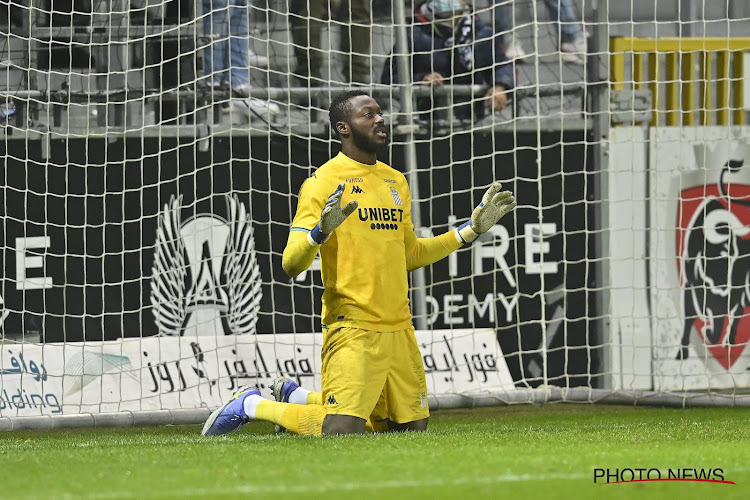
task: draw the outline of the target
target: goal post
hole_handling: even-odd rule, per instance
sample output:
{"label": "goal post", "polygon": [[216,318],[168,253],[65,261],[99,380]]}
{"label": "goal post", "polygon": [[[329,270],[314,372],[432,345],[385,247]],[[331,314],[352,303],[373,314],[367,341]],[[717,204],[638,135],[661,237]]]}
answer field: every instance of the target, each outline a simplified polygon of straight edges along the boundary
{"label": "goal post", "polygon": [[[323,292],[319,261],[293,280],[282,271],[281,259],[302,182],[340,150],[327,122],[330,97],[348,89],[365,89],[383,106],[392,141],[382,159],[408,176],[418,237],[437,235],[465,221],[489,184],[498,180],[515,193],[520,206],[477,242],[410,277],[410,298],[433,409],[524,403],[569,402],[689,406],[748,405],[750,282],[746,183],[748,126],[749,13],[736,7],[722,13],[707,1],[691,21],[650,2],[572,1],[557,9],[533,0],[508,3],[479,0],[451,24],[440,19],[436,30],[454,34],[439,58],[414,48],[415,31],[432,34],[433,3],[372,1],[369,14],[346,10],[347,2],[332,2],[332,12],[294,11],[288,2],[214,0],[212,12],[200,2],[72,2],[72,9],[45,2],[2,6],[0,52],[0,197],[3,276],[0,291],[0,430],[199,423],[241,384],[257,385],[265,396],[275,376],[291,376],[310,389],[320,390],[320,301]],[[403,77],[447,69],[456,73],[441,86],[401,79],[383,83],[388,66]],[[503,110],[488,109],[488,90],[506,74],[514,81]],[[375,231],[389,230],[390,211],[363,212]],[[511,62],[501,55],[515,43],[516,54]],[[727,25],[723,31],[707,21],[718,16]]]}

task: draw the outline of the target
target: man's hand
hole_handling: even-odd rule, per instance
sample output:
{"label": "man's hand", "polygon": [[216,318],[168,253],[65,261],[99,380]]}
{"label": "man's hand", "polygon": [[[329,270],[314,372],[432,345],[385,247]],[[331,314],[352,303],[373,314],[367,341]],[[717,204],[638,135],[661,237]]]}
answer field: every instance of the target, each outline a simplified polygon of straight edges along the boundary
{"label": "man's hand", "polygon": [[444,85],[444,80],[441,74],[436,72],[428,74],[422,79],[422,83],[431,85],[440,86]]}
{"label": "man's hand", "polygon": [[341,200],[345,187],[345,183],[341,183],[332,195],[328,199],[324,208],[321,213],[320,221],[309,233],[308,238],[311,244],[315,245],[319,245],[325,242],[333,231],[344,222],[344,221],[358,206],[358,201],[352,201],[342,208],[341,204]]}
{"label": "man's hand", "polygon": [[488,231],[496,224],[498,220],[511,211],[516,207],[517,203],[513,195],[510,191],[504,191],[500,192],[502,185],[498,182],[494,182],[483,196],[482,201],[474,210],[471,217],[471,220],[463,224],[456,229],[459,240],[466,244],[473,242],[478,236]]}
{"label": "man's hand", "polygon": [[488,90],[485,96],[486,100],[486,105],[491,108],[495,111],[501,111],[506,107],[507,103],[507,96],[505,87],[501,85],[496,85]]}

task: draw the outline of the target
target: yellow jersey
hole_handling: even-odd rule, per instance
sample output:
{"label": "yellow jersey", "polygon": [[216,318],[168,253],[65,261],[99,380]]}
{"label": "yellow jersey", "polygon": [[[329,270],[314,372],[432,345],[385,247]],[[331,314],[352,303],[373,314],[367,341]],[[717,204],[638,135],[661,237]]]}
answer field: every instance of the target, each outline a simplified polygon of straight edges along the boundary
{"label": "yellow jersey", "polygon": [[394,331],[408,328],[411,324],[408,295],[407,256],[414,248],[417,239],[411,217],[411,198],[407,182],[403,174],[379,161],[374,165],[362,164],[340,153],[315,172],[301,187],[296,214],[290,230],[310,231],[319,221],[321,212],[327,200],[341,182],[346,184],[341,203],[345,205],[355,199],[359,207],[337,228],[320,248],[322,278],[325,289],[322,299],[322,321],[324,325],[350,326],[373,331]]}

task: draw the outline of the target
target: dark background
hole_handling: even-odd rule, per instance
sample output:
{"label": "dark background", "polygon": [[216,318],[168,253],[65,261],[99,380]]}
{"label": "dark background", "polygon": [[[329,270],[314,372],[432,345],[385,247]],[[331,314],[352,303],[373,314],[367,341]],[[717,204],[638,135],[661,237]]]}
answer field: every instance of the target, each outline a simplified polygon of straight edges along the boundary
{"label": "dark background", "polygon": [[[101,139],[53,140],[48,160],[42,159],[39,143],[14,138],[0,143],[2,166],[0,208],[4,213],[0,234],[5,273],[2,290],[5,309],[11,311],[3,325],[4,334],[39,335],[43,342],[92,341],[157,335],[150,303],[150,279],[159,213],[173,195],[183,196],[182,220],[204,212],[226,217],[225,193],[234,193],[251,209],[257,257],[264,285],[257,331],[261,334],[320,331],[320,273],[307,273],[305,281],[293,282],[281,269],[281,258],[300,185],[311,172],[337,152],[337,144],[316,138],[302,139],[280,136],[214,138],[207,151],[200,151],[192,138],[144,138],[110,142]],[[432,328],[494,327],[514,378],[534,385],[541,374],[542,331],[546,324],[547,380],[564,385],[591,384],[590,374],[597,372],[598,358],[595,333],[593,227],[592,211],[594,166],[584,132],[558,132],[538,134],[468,133],[416,141],[423,225],[437,234],[447,231],[450,214],[464,222],[493,179],[513,190],[520,204],[514,215],[502,219],[512,240],[506,258],[517,284],[514,288],[499,269],[485,262],[485,273],[473,275],[471,248],[458,251],[458,276],[450,278],[447,259],[426,269],[427,293],[442,305],[445,294],[475,295],[482,302],[487,293],[519,298],[509,323],[502,303],[497,299],[494,322],[487,315],[470,325],[465,299],[455,316],[462,317],[463,324],[444,325],[442,310]],[[54,279],[53,289],[16,291],[16,237],[50,236],[51,246],[44,255],[45,275]],[[544,237],[551,249],[544,259],[558,262],[558,273],[541,276],[525,273],[523,225],[544,222],[557,224],[557,233]],[[391,147],[392,167],[404,171],[403,144]],[[42,275],[39,270],[30,269],[27,276]]]}

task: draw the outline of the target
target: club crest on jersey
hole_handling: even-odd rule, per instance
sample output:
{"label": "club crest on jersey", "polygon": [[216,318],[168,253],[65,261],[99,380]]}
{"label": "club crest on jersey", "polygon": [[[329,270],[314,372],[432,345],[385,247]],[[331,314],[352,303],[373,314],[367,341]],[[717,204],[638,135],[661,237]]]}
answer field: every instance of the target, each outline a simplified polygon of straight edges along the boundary
{"label": "club crest on jersey", "polygon": [[235,195],[227,195],[226,196],[227,219],[211,214],[200,214],[185,221],[181,221],[182,197],[172,196],[159,216],[151,283],[150,299],[155,320],[160,335],[184,336],[189,327],[199,335],[215,335],[217,330],[227,334],[255,334],[262,293],[259,268],[254,248],[253,228],[246,208]]}
{"label": "club crest on jersey", "polygon": [[700,161],[705,158],[705,169],[690,172],[682,175],[677,222],[676,254],[683,299],[683,335],[677,359],[689,358],[688,346],[692,344],[702,358],[709,353],[728,371],[736,361],[750,340],[750,163],[750,146],[740,145],[726,156],[704,146],[696,146],[696,157]]}
{"label": "club crest on jersey", "polygon": [[390,188],[390,192],[397,207],[398,206],[402,206],[402,201],[400,196],[397,190],[393,186],[389,186]]}

